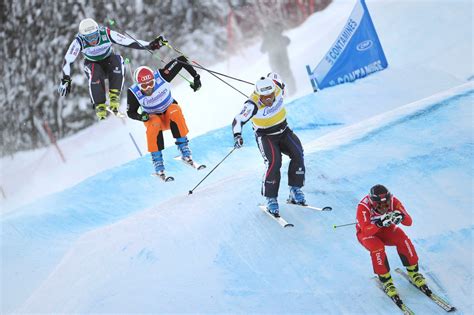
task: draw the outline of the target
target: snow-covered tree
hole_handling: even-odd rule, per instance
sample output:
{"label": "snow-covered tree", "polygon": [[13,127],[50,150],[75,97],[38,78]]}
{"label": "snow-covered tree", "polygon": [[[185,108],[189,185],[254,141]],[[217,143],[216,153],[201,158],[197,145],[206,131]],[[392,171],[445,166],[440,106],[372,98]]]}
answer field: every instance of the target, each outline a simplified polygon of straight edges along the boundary
{"label": "snow-covered tree", "polygon": [[[61,99],[56,91],[60,80],[64,54],[77,32],[79,22],[86,17],[94,18],[99,24],[108,26],[109,18],[117,21],[111,28],[144,40],[150,40],[163,33],[172,45],[206,66],[212,66],[212,63],[228,55],[228,40],[234,41],[232,45],[241,46],[260,41],[261,31],[273,20],[285,21],[284,27],[293,27],[303,20],[309,13],[327,6],[330,0],[270,0],[266,1],[248,0],[138,0],[134,1],[126,0],[95,1],[89,0],[19,0],[2,2],[0,6],[0,40],[3,44],[0,50],[2,81],[0,85],[0,107],[3,113],[0,119],[0,143],[2,156],[21,150],[34,149],[48,144],[49,140],[44,130],[44,123],[48,124],[56,138],[68,136],[96,122],[95,114],[90,104],[87,86],[82,69],[82,57],[78,58],[72,68],[72,93]],[[115,51],[130,59],[133,67],[143,64],[158,67],[172,58],[177,53],[165,47],[158,51],[159,58],[153,58],[150,53],[114,46]],[[130,76],[126,75],[125,87],[131,83]]]}

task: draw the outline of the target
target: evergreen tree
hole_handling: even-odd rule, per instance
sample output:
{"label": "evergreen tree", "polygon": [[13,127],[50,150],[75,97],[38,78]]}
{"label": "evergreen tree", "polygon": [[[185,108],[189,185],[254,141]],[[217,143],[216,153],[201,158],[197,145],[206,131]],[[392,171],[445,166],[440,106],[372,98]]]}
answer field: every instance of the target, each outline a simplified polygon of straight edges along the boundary
{"label": "evergreen tree", "polygon": [[[243,45],[259,41],[261,29],[273,19],[290,22],[286,26],[295,26],[293,12],[300,13],[295,7],[310,6],[317,10],[327,5],[330,0],[288,0],[284,1],[230,0],[158,0],[117,0],[103,1],[81,0],[19,0],[0,2],[0,40],[3,44],[0,50],[2,80],[0,84],[0,107],[3,113],[0,117],[0,144],[2,156],[21,150],[35,149],[50,144],[44,125],[48,124],[56,138],[62,138],[73,134],[95,123],[96,119],[90,103],[87,83],[82,69],[83,57],[79,56],[72,67],[72,92],[65,98],[60,98],[57,92],[65,53],[77,33],[79,22],[86,17],[94,18],[99,24],[108,26],[108,19],[115,19],[118,23],[110,28],[120,32],[125,31],[134,37],[145,40],[150,40],[163,33],[173,45],[207,66],[224,57],[227,52],[228,19],[231,14],[236,18],[232,25],[236,43]],[[160,59],[167,63],[177,53],[165,47],[156,52],[160,58],[154,58],[147,52],[114,46],[115,51],[130,59],[134,68],[144,64],[156,67],[162,66]],[[132,83],[130,76],[126,74],[125,88]]]}

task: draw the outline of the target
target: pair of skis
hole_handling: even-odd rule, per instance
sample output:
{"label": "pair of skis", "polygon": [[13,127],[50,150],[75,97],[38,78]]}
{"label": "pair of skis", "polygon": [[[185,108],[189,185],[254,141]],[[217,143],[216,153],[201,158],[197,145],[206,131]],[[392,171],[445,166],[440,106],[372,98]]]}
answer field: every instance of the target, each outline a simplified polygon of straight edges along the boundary
{"label": "pair of skis", "polygon": [[[423,287],[418,287],[410,281],[408,274],[400,268],[396,268],[395,271],[400,274],[411,284],[426,296],[437,305],[447,312],[452,312],[457,309],[447,301],[436,294],[432,292],[432,291],[427,285],[421,286]],[[401,299],[398,294],[393,297],[390,297],[392,301],[396,304],[405,315],[413,315],[415,314]],[[379,288],[385,293],[384,289],[382,284],[377,277],[374,277],[375,281],[376,281]]]}
{"label": "pair of skis", "polygon": [[[207,167],[205,166],[207,165],[197,163],[193,160],[184,160],[179,156],[174,158],[180,160],[183,162],[183,163],[197,170],[201,170]],[[153,173],[152,176],[156,176],[157,177],[165,182],[171,182],[175,180],[174,177],[170,176],[168,176],[163,172],[159,173]]]}
{"label": "pair of skis", "polygon": [[[206,166],[206,165],[198,163],[190,159],[191,160],[186,160],[182,159],[179,155],[174,159],[180,160],[187,165],[192,167],[197,170],[201,170],[207,167]],[[150,175],[157,177],[165,182],[171,182],[175,180],[173,176],[168,176],[163,172],[159,172],[161,173],[154,173]],[[109,113],[118,118],[123,118],[127,117],[126,114],[119,111],[114,111],[107,107],[106,109]]]}
{"label": "pair of skis", "polygon": [[[288,227],[292,227],[295,225],[291,223],[290,223],[283,218],[280,214],[276,215],[270,213],[265,205],[259,205],[259,208],[268,215],[274,220],[278,223],[284,228]],[[317,211],[331,211],[332,209],[333,208],[327,206],[322,208],[312,206],[308,205],[295,204],[290,202],[287,202],[288,205],[290,205],[311,209]]]}

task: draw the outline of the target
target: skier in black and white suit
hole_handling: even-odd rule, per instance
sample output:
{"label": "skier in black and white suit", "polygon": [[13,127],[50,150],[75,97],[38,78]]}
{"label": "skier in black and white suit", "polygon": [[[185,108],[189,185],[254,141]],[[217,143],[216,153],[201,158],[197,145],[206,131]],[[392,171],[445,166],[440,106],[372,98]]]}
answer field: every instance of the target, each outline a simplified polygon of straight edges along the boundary
{"label": "skier in black and white suit", "polygon": [[105,84],[104,80],[109,79],[109,109],[117,114],[120,103],[120,94],[123,87],[124,77],[124,62],[122,56],[113,52],[112,44],[117,44],[125,47],[142,50],[145,49],[157,50],[168,41],[161,35],[151,42],[138,40],[138,42],[106,27],[100,26],[90,17],[81,21],[79,27],[79,32],[69,47],[64,59],[61,82],[59,86],[58,91],[61,96],[66,96],[70,92],[72,83],[71,78],[71,66],[81,52],[84,57],[84,70],[88,79],[90,97],[98,119],[102,120],[107,117],[107,113]]}

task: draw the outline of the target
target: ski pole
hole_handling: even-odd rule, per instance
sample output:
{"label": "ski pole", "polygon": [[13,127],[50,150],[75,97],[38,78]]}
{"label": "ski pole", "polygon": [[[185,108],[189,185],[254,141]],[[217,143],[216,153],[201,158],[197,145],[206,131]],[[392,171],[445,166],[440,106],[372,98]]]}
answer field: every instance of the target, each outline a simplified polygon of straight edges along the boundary
{"label": "ski pole", "polygon": [[[209,70],[210,69],[205,68],[198,63],[194,61],[192,61],[196,66],[196,67],[209,72],[212,75],[236,91],[241,94],[246,98],[248,97],[247,95],[232,85],[216,75],[217,72]],[[182,55],[187,59],[188,59],[181,51],[175,48],[166,42],[165,45],[174,50],[178,53]],[[217,74],[223,75],[230,78],[244,82],[249,84],[254,85],[253,83],[232,77],[219,73]],[[179,59],[178,62],[180,62]]]}
{"label": "ski pole", "polygon": [[[155,58],[159,60],[163,63],[165,63],[163,59],[161,59],[161,57],[155,55],[153,51],[144,46],[135,38],[126,31],[117,26],[116,21],[112,19],[109,19],[109,23],[111,26],[115,26],[118,30],[126,35],[134,41],[142,48],[147,51]],[[179,76],[189,83],[191,84],[192,82],[182,75],[180,73]],[[179,59],[178,62],[180,62]]]}
{"label": "ski pole", "polygon": [[[116,27],[123,33],[130,37],[133,40],[141,47],[145,50],[147,50],[152,56],[156,58],[154,54],[151,50],[144,46],[136,39],[126,31],[122,29],[116,25],[116,21],[112,19],[109,19],[109,24]],[[203,67],[197,63],[193,61],[193,63],[194,63],[202,69],[207,71],[220,80],[247,98],[248,96],[227,82],[217,76],[206,68]],[[178,50],[167,43],[164,44],[186,57],[183,53]],[[179,75],[189,83],[191,84],[191,82],[183,76],[180,73]],[[181,63],[185,63],[183,62],[177,59],[177,62]],[[158,59],[164,63],[164,61],[160,58]],[[253,85],[253,83],[247,82],[246,83]]]}
{"label": "ski pole", "polygon": [[143,156],[142,153],[139,148],[132,134],[131,133],[130,131],[129,134],[129,135],[132,141],[135,146],[136,150],[137,150],[141,158]]}
{"label": "ski pole", "polygon": [[217,164],[199,183],[196,186],[190,190],[189,191],[188,195],[192,194],[195,189],[213,172],[228,156],[234,152],[236,148],[235,147]]}
{"label": "ski pole", "polygon": [[334,230],[335,229],[341,227],[347,226],[351,226],[357,224],[357,222],[352,222],[354,223],[350,223],[339,225],[333,225]]}
{"label": "ski pole", "polygon": [[[219,72],[206,68],[201,65],[195,61],[194,60],[190,60],[197,66],[195,67],[206,71],[212,74],[214,74],[222,76],[238,81],[252,85],[254,85],[254,83],[241,79]],[[182,55],[188,59],[190,59],[179,50],[175,48],[168,43],[165,43],[165,45],[169,47],[171,49]]]}
{"label": "ski pole", "polygon": [[130,71],[130,76],[132,81],[134,80],[132,71],[130,59],[129,58],[125,58],[124,60],[124,64],[128,65],[129,73]]}

